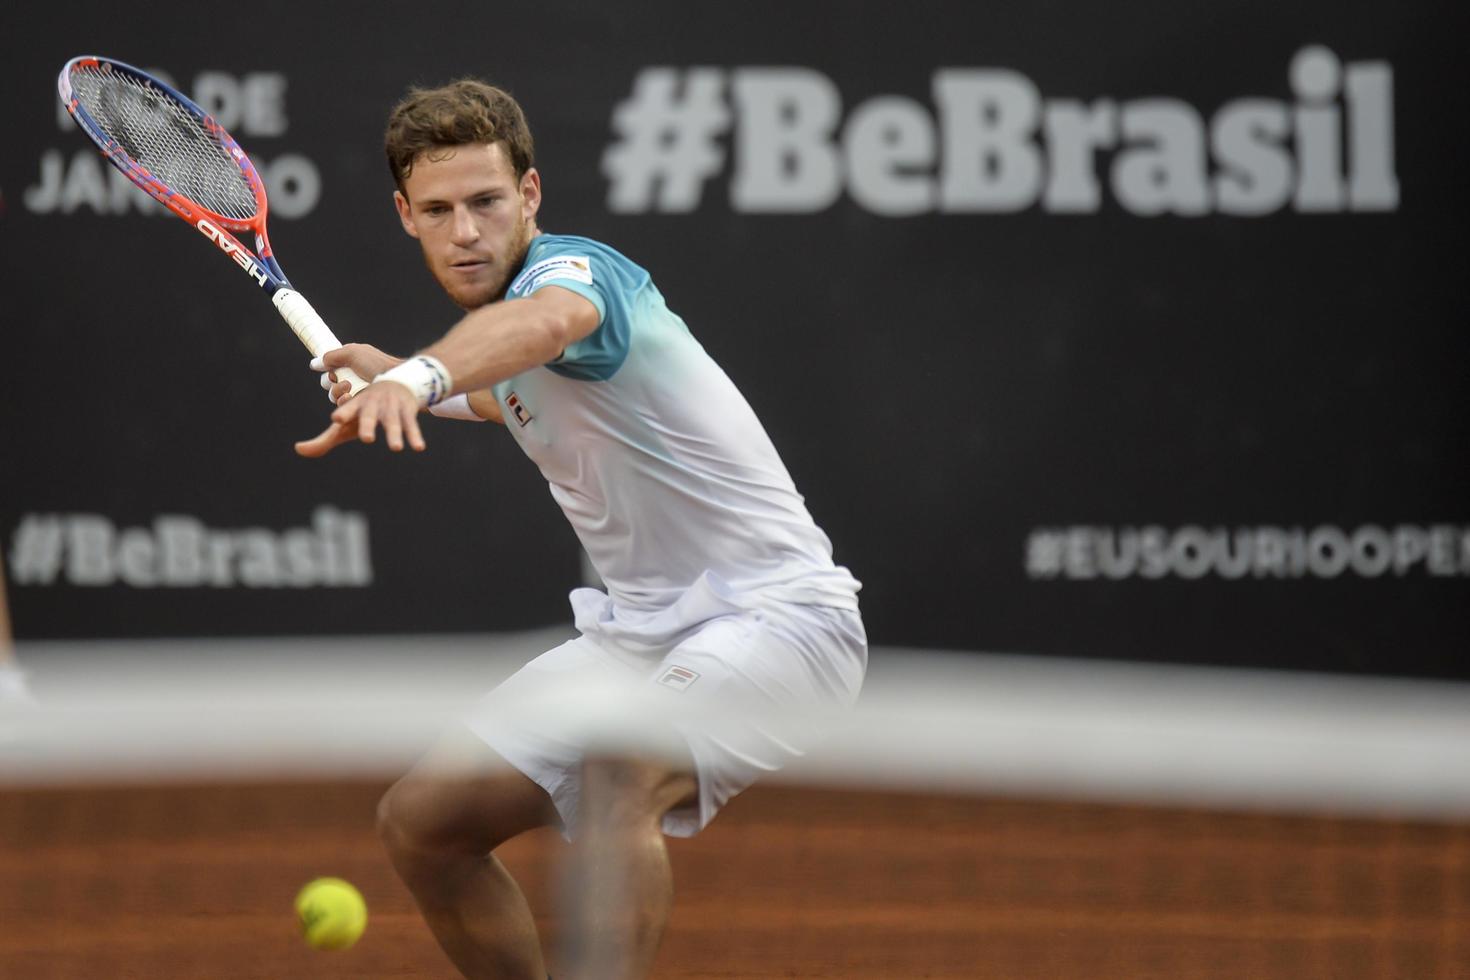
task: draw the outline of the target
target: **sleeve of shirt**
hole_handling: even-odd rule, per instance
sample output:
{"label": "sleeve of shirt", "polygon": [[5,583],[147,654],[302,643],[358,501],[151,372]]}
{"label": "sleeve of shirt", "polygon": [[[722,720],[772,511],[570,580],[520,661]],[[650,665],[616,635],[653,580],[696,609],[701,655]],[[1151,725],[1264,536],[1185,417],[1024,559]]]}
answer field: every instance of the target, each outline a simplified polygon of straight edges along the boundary
{"label": "sleeve of shirt", "polygon": [[610,261],[598,254],[571,248],[540,257],[525,273],[524,296],[529,296],[538,290],[553,285],[576,293],[588,299],[598,311],[599,323],[592,333],[567,347],[548,367],[562,375],[582,380],[605,381],[613,376],[626,358],[630,334],[627,304],[622,296],[619,278]]}

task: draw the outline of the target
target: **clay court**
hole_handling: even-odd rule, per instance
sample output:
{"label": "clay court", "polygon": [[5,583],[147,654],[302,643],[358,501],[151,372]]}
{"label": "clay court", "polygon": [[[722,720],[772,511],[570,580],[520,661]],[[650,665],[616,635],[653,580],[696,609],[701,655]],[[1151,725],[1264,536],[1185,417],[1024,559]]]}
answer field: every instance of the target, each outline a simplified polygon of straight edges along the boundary
{"label": "clay court", "polygon": [[[1223,978],[1450,980],[1470,976],[1470,824],[1213,812],[1202,810],[768,787],[749,791],[700,838],[672,842],[678,899],[656,977],[1069,978],[1148,980]],[[454,978],[381,853],[371,825],[379,781],[6,790],[0,801],[0,976],[22,980],[118,978],[243,980],[247,978]],[[328,872],[357,882],[370,904],[370,926],[361,943],[342,953],[315,953],[300,940],[290,901],[303,881]],[[556,935],[548,879],[561,840],[548,833],[507,846],[502,856],[529,892],[544,934]]]}

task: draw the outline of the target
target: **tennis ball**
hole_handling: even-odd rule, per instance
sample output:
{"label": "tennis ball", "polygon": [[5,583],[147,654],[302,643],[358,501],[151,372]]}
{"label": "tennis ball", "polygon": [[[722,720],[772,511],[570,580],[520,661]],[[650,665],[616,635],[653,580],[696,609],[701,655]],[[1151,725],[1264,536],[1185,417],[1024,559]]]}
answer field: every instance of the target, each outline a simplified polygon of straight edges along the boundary
{"label": "tennis ball", "polygon": [[362,895],[352,884],[339,878],[323,877],[311,881],[302,888],[296,897],[295,906],[306,942],[313,948],[327,950],[345,949],[353,945],[363,934],[367,921],[367,909]]}

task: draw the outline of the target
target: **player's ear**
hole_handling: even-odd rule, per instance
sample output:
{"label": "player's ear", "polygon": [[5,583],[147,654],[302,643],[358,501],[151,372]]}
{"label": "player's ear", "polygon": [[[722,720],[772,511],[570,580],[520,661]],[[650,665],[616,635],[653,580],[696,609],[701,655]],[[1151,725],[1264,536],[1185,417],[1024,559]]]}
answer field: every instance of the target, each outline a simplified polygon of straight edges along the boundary
{"label": "player's ear", "polygon": [[520,192],[523,203],[523,217],[527,220],[533,220],[539,211],[541,200],[541,182],[539,172],[534,168],[529,168],[522,177],[520,183]]}
{"label": "player's ear", "polygon": [[420,238],[412,217],[410,203],[401,191],[394,191],[394,202],[402,225],[406,233],[415,239]]}

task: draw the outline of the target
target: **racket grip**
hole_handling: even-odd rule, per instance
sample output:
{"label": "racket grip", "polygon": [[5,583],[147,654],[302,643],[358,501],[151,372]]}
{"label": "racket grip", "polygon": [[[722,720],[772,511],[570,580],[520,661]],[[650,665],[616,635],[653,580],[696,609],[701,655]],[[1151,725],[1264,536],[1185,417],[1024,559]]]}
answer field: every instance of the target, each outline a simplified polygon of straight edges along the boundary
{"label": "racket grip", "polygon": [[[279,288],[272,296],[272,301],[279,313],[314,357],[343,346],[322,318],[300,293],[290,288]],[[339,368],[334,371],[339,380],[349,382],[354,395],[368,384],[349,368]]]}

